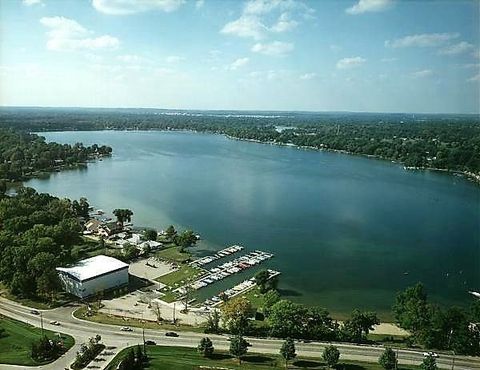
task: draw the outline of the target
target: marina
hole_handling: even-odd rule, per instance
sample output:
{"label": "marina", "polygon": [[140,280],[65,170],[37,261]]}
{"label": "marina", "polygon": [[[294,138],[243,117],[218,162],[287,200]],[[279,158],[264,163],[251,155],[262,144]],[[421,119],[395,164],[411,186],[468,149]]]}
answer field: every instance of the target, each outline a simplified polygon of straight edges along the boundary
{"label": "marina", "polygon": [[250,268],[263,262],[273,257],[273,254],[257,250],[222,264],[209,270],[210,274],[198,280],[191,285],[193,289],[197,290],[228,277],[229,276]]}
{"label": "marina", "polygon": [[210,256],[206,256],[196,260],[190,263],[192,266],[199,266],[197,267],[203,266],[222,258],[227,257],[244,249],[242,246],[237,245],[233,245],[233,246],[225,248]]}

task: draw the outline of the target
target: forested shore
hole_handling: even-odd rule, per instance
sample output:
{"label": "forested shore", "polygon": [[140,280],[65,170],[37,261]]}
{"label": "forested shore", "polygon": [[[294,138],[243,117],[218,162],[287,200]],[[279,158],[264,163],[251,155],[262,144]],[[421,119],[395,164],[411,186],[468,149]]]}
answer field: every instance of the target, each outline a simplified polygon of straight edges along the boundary
{"label": "forested shore", "polygon": [[111,109],[65,109],[3,108],[0,112],[0,127],[9,128],[30,132],[84,130],[188,130],[223,134],[231,138],[320,150],[326,150],[373,157],[402,163],[407,169],[432,169],[461,173],[478,181],[480,173],[480,118],[474,115],[432,115],[345,113],[337,113],[261,112],[235,112],[207,112],[181,111],[173,112],[160,110],[134,109],[115,110]]}

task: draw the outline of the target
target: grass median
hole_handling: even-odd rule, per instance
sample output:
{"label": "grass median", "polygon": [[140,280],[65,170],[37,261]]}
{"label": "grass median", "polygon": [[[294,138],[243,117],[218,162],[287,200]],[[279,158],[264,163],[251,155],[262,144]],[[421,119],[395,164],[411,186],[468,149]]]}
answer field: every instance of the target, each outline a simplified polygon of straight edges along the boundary
{"label": "grass median", "polygon": [[[149,362],[145,369],[152,369],[159,370],[163,369],[188,370],[204,368],[205,369],[247,369],[252,370],[285,369],[285,364],[282,358],[278,355],[268,355],[253,353],[248,354],[243,357],[241,364],[227,352],[223,351],[215,351],[214,355],[210,358],[203,358],[194,348],[190,348],[159,346],[147,346],[147,353],[149,358]],[[304,358],[300,357],[289,362],[289,369],[323,369],[327,368],[325,362],[319,358]],[[379,364],[362,362],[344,361],[340,359],[339,363],[335,368],[345,370],[384,370]],[[114,370],[130,349],[130,347],[121,351],[106,368],[106,370]],[[406,370],[419,369],[414,366],[406,366],[400,365],[397,370]]]}
{"label": "grass median", "polygon": [[[44,362],[37,362],[31,358],[32,343],[37,342],[42,336],[41,328],[37,328],[25,323],[20,322],[0,315],[0,364],[7,364],[27,366],[33,366],[45,364],[54,361]],[[74,345],[74,340],[71,336],[64,334],[60,334],[66,351]],[[48,330],[44,330],[44,334],[49,338],[54,338],[58,339],[57,333]]]}

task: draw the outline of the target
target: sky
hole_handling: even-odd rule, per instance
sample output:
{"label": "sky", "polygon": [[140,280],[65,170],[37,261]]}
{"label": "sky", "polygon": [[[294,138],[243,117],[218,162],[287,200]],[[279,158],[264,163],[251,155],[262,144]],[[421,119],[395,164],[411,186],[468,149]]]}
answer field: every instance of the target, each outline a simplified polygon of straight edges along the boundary
{"label": "sky", "polygon": [[341,1],[256,0],[0,0],[0,106],[133,107],[179,109],[206,109],[450,113],[480,113],[480,1],[460,1],[345,0]]}

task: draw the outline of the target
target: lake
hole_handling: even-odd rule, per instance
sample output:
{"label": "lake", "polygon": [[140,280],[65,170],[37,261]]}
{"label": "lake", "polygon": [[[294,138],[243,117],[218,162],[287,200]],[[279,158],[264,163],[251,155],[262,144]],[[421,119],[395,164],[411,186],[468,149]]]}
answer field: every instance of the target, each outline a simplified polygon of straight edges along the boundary
{"label": "lake", "polygon": [[[297,302],[325,307],[340,318],[355,308],[375,310],[387,319],[396,292],[419,281],[425,284],[431,300],[443,304],[467,305],[473,300],[467,291],[480,289],[480,187],[460,177],[428,171],[407,171],[400,165],[384,161],[335,153],[232,140],[220,135],[185,132],[143,132],[99,131],[95,132],[62,132],[42,133],[48,140],[63,143],[106,144],[113,148],[113,157],[89,164],[88,169],[66,171],[52,174],[48,179],[35,179],[26,183],[39,191],[70,198],[86,197],[93,206],[111,211],[115,208],[129,208],[134,211],[134,224],[162,229],[171,224],[198,232],[204,240],[195,251],[200,255],[234,244],[244,245],[247,250],[260,249],[275,253],[275,257],[263,265],[282,271],[280,288],[283,295]],[[241,277],[226,279],[220,287],[230,286]],[[200,294],[207,295],[214,292],[210,288]]]}

